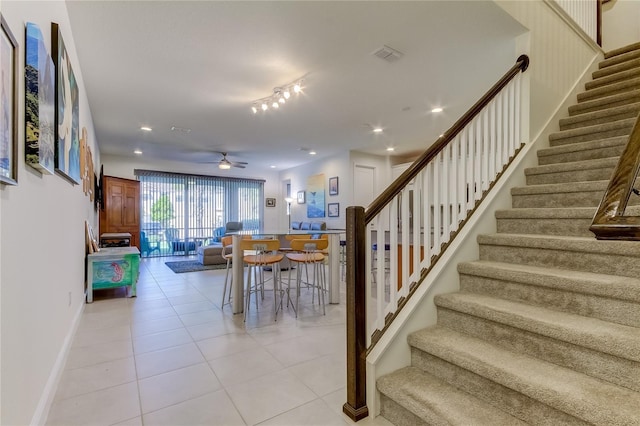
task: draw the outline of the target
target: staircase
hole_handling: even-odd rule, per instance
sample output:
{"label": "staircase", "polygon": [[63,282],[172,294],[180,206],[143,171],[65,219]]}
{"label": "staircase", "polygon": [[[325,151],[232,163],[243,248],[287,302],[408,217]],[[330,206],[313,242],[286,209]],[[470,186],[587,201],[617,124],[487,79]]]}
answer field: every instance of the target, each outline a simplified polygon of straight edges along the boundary
{"label": "staircase", "polygon": [[[412,365],[380,378],[376,384],[381,396],[381,414],[394,424],[472,425],[565,424],[640,425],[640,242],[595,240],[588,228],[640,110],[640,43],[608,53],[570,111],[570,117],[560,120],[560,131],[550,136],[550,148],[538,151],[539,166],[525,171],[527,186],[511,188],[513,209],[496,212],[498,233],[478,237],[480,260],[459,264],[460,292],[436,296],[438,324],[410,335]],[[640,205],[640,198],[632,194],[631,204]]]}

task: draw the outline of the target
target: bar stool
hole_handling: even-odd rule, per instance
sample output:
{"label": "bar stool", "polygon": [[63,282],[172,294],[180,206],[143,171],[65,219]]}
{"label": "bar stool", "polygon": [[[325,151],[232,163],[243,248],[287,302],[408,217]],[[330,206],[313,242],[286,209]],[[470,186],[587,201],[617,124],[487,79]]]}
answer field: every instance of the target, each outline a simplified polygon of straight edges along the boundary
{"label": "bar stool", "polygon": [[[288,253],[286,256],[290,262],[297,264],[296,281],[296,302],[294,310],[297,319],[298,314],[300,293],[300,289],[302,281],[302,269],[304,264],[305,271],[307,275],[307,286],[312,287],[312,304],[313,302],[316,290],[318,294],[318,302],[322,305],[323,311],[323,315],[326,315],[325,304],[326,280],[324,268],[325,255],[321,252],[328,248],[328,239],[293,239],[291,242],[291,248],[297,253]],[[290,297],[291,283],[291,271],[290,269],[286,292],[287,294],[287,307],[292,302]],[[310,282],[308,268],[313,268],[312,274],[313,282]]]}
{"label": "bar stool", "polygon": [[[225,305],[231,304],[232,284],[233,286],[232,276],[230,283],[229,280],[230,266],[233,257],[231,252],[232,246],[232,236],[226,236],[221,238],[222,248],[221,256],[226,260],[226,273],[224,285],[223,290],[221,309],[223,310]],[[228,300],[225,303],[225,298],[227,294],[227,287],[229,281]],[[229,250],[229,252],[226,251]]]}
{"label": "bar stool", "polygon": [[[279,240],[275,239],[242,239],[240,248],[244,251],[254,251],[254,254],[247,255],[243,256],[244,263],[248,265],[245,301],[244,321],[246,321],[247,314],[250,304],[251,294],[256,292],[256,309],[258,309],[257,293],[260,292],[262,300],[264,297],[264,267],[271,267],[273,274],[274,310],[275,321],[277,318],[278,306],[276,294],[280,291],[280,306],[282,306],[282,292],[279,287],[280,279],[280,263],[284,257],[283,253],[278,253],[280,246]],[[252,287],[251,275],[253,271],[255,282]]]}

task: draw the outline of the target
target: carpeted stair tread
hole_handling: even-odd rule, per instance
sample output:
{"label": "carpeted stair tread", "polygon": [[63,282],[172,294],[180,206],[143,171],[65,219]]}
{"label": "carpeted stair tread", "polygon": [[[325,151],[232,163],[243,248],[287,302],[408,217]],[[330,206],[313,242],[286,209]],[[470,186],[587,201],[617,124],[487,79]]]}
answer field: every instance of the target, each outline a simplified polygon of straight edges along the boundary
{"label": "carpeted stair tread", "polygon": [[607,168],[607,169],[615,167],[619,161],[619,157],[611,157],[609,158],[598,159],[570,162],[553,164],[549,165],[544,165],[528,168],[525,169],[525,175],[528,176],[563,172],[574,171],[578,171],[590,169]]}
{"label": "carpeted stair tread", "polygon": [[534,265],[538,266],[617,275],[637,278],[640,274],[640,244],[632,241],[611,241],[597,240],[591,237],[525,234],[492,234],[478,236],[480,260],[485,260]]}
{"label": "carpeted stair tread", "polygon": [[619,64],[610,66],[602,69],[597,70],[592,73],[592,77],[594,80],[607,77],[607,76],[620,73],[640,66],[640,58],[623,62]]}
{"label": "carpeted stair tread", "polygon": [[603,76],[586,83],[585,85],[585,89],[588,90],[614,83],[620,81],[640,76],[640,62],[639,60],[637,66],[636,66]]}
{"label": "carpeted stair tread", "polygon": [[584,253],[602,253],[623,256],[631,256],[640,258],[640,244],[632,241],[597,240],[594,238],[569,236],[520,234],[480,234],[478,237],[478,244],[510,246],[526,246],[532,248],[563,250]]}
{"label": "carpeted stair tread", "polygon": [[636,49],[633,49],[626,52],[617,54],[606,59],[602,61],[598,65],[599,69],[602,69],[635,59],[640,58],[640,50]]}
{"label": "carpeted stair tread", "polygon": [[518,282],[536,286],[556,289],[640,303],[640,279],[621,276],[538,266],[479,260],[471,262],[463,262],[458,265],[458,271],[463,274],[479,276],[505,281]]}
{"label": "carpeted stair tread", "polygon": [[636,42],[638,43],[635,43],[618,48],[612,50],[607,52],[604,54],[604,58],[607,59],[629,52],[636,50],[640,50],[640,42]]}
{"label": "carpeted stair tread", "polygon": [[613,156],[619,156],[628,142],[628,136],[620,136],[611,138],[597,140],[586,142],[570,144],[560,145],[553,147],[541,149],[537,151],[538,159],[540,165],[554,164],[563,162],[578,161],[600,158],[607,158]]}
{"label": "carpeted stair tread", "polygon": [[618,106],[602,110],[575,115],[560,120],[560,130],[568,130],[576,128],[591,126],[598,124],[603,124],[626,119],[637,117],[640,112],[640,102],[636,102],[630,104]]}
{"label": "carpeted stair tread", "polygon": [[638,102],[640,99],[640,89],[639,89],[611,95],[575,104],[568,108],[569,116],[573,116],[579,114],[601,110],[627,104]]}
{"label": "carpeted stair tread", "polygon": [[549,135],[549,141],[551,146],[555,146],[568,143],[584,142],[618,136],[629,135],[636,121],[635,117],[611,122],[604,124],[600,124],[556,132]]}
{"label": "carpeted stair tread", "polygon": [[435,296],[435,305],[445,308],[506,325],[533,333],[587,348],[597,351],[633,361],[640,362],[640,328],[617,324],[603,320],[563,312],[509,300],[478,294],[460,292],[439,295]]}
{"label": "carpeted stair tread", "polygon": [[605,180],[599,181],[580,182],[568,183],[545,184],[516,187],[511,188],[511,192],[512,196],[521,195],[553,194],[594,191],[600,191],[604,194],[609,182]]}
{"label": "carpeted stair tread", "polygon": [[614,94],[636,89],[636,88],[640,87],[640,77],[636,78],[633,78],[620,81],[604,86],[585,91],[577,95],[578,102],[582,102],[609,96]]}
{"label": "carpeted stair tread", "polygon": [[592,219],[597,209],[593,207],[577,207],[575,208],[547,208],[543,209],[539,208],[516,208],[500,210],[496,210],[495,217],[499,219],[505,218],[516,219],[522,218],[543,219],[557,218],[564,219],[580,219],[587,218]]}
{"label": "carpeted stair tread", "polygon": [[528,424],[474,397],[415,367],[406,367],[380,378],[377,382],[377,387],[379,391],[427,423],[433,425],[458,425],[462,426],[471,425],[525,425]]}
{"label": "carpeted stair tread", "polygon": [[408,339],[410,345],[426,353],[433,355],[485,378],[592,424],[613,425],[627,425],[640,424],[640,393],[635,392],[577,372],[529,356],[508,351],[479,339],[437,326],[418,331],[410,335]]}

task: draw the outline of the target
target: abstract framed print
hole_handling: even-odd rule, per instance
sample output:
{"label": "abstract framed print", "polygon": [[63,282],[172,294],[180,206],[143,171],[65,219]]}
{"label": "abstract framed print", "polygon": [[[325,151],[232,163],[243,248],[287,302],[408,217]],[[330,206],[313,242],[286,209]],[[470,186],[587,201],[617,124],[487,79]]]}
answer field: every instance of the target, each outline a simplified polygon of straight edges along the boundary
{"label": "abstract framed print", "polygon": [[58,24],[52,23],[51,35],[52,41],[52,54],[56,68],[55,113],[56,118],[55,135],[55,152],[54,161],[56,171],[76,185],[80,183],[79,110],[79,90],[71,64],[70,58],[66,49]]}
{"label": "abstract framed print", "polygon": [[4,18],[0,14],[0,68],[1,72],[0,85],[0,183],[12,185],[17,185],[17,98],[18,86],[17,82],[18,74],[18,46],[17,42]]}
{"label": "abstract framed print", "polygon": [[43,173],[54,174],[55,124],[55,69],[52,58],[48,52],[44,42],[42,33],[38,25],[31,23],[26,23],[25,62],[25,163]]}

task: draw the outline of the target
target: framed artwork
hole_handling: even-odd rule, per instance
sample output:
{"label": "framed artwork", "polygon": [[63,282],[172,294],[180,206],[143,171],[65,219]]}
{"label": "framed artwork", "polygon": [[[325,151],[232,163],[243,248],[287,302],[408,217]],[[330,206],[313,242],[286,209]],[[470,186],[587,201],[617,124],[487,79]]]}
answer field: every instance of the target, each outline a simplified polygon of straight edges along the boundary
{"label": "framed artwork", "polygon": [[325,174],[319,174],[308,177],[307,182],[307,194],[308,198],[307,203],[307,218],[321,218],[325,217]]}
{"label": "framed artwork", "polygon": [[25,78],[25,163],[43,173],[54,174],[55,103],[55,70],[53,61],[46,48],[41,30],[38,25],[31,23],[26,23]]}
{"label": "framed artwork", "polygon": [[276,207],[276,199],[274,198],[266,198],[266,207]]}
{"label": "framed artwork", "polygon": [[54,158],[55,170],[76,185],[81,182],[80,164],[79,119],[79,91],[68,54],[59,27],[56,23],[52,23],[51,33],[52,43],[52,54],[56,68],[55,113],[56,120],[55,133],[55,153]]}
{"label": "framed artwork", "polygon": [[298,191],[297,194],[297,203],[299,204],[303,204],[306,202],[305,197],[305,191]]}
{"label": "framed artwork", "polygon": [[328,217],[339,217],[339,203],[329,203],[328,206]]}
{"label": "framed artwork", "polygon": [[4,18],[0,14],[0,67],[1,71],[0,86],[0,183],[12,185],[17,185],[17,96],[18,86],[17,82],[18,74],[18,46],[17,42]]}
{"label": "framed artwork", "polygon": [[329,180],[329,194],[330,196],[334,195],[338,195],[339,191],[339,181],[337,176],[335,177],[331,177]]}

